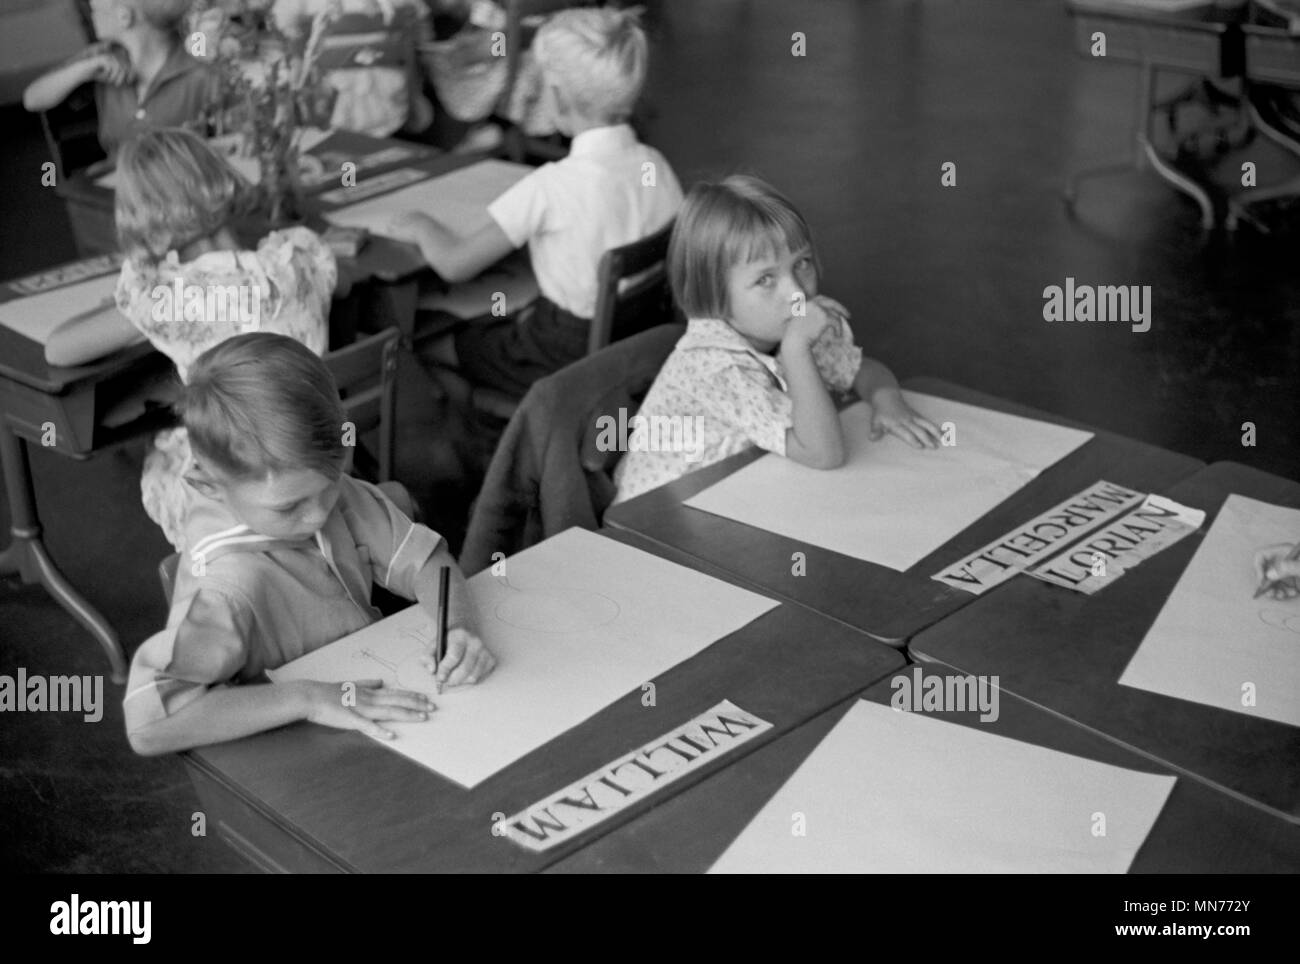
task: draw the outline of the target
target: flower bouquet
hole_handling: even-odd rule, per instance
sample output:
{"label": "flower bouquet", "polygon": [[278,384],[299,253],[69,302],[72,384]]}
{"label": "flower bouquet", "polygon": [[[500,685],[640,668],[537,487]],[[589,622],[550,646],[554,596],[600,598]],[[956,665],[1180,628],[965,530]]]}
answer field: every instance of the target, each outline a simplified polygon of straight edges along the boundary
{"label": "flower bouquet", "polygon": [[208,129],[236,155],[256,160],[259,171],[255,191],[257,208],[277,226],[301,217],[300,140],[305,127],[327,126],[336,93],[325,81],[316,64],[324,32],[339,10],[333,2],[314,17],[306,42],[299,51],[277,26],[271,13],[271,0],[200,0],[192,14],[191,33],[194,54],[212,62],[221,75],[221,94],[206,119]]}

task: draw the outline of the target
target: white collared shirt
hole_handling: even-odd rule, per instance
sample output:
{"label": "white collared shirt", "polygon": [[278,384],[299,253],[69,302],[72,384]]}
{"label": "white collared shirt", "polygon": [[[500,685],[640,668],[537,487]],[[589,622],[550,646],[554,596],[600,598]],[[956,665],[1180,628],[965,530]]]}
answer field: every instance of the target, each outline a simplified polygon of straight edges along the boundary
{"label": "white collared shirt", "polygon": [[[784,456],[787,431],[793,426],[793,406],[779,359],[754,349],[746,338],[721,319],[692,319],[646,396],[628,440],[628,450],[616,467],[614,478],[617,488],[616,502],[620,502],[754,446]],[[846,322],[840,318],[838,330],[830,329],[813,344],[812,356],[826,386],[836,393],[851,390],[863,357]],[[648,427],[654,417],[684,420],[665,424],[691,426],[691,432],[682,431],[690,446],[655,446]]]}
{"label": "white collared shirt", "polygon": [[597,292],[597,271],[600,259],[607,250],[639,240],[663,227],[674,217],[682,201],[682,190],[669,164],[660,152],[639,142],[629,126],[623,124],[586,130],[574,137],[568,157],[542,166],[516,183],[488,206],[489,213],[516,248],[527,243],[532,267],[541,293],[556,305],[582,318],[594,315]]}

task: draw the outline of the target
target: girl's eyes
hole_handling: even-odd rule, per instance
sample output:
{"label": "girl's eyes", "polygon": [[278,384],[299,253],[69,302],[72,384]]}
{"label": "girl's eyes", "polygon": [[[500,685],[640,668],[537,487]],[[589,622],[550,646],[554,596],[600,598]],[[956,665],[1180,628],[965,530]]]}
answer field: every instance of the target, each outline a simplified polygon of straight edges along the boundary
{"label": "girl's eyes", "polygon": [[774,279],[771,274],[764,274],[755,282],[760,286],[766,287],[770,286]]}

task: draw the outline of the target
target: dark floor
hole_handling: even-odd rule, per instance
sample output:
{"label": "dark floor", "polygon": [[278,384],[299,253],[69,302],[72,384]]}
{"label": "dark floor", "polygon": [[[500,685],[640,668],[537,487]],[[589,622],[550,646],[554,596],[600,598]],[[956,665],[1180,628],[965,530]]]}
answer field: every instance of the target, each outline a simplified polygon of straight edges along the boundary
{"label": "dark floor", "polygon": [[[932,374],[1210,460],[1233,459],[1292,477],[1300,476],[1300,257],[1295,234],[1202,244],[1195,207],[1149,174],[1128,173],[1088,183],[1080,201],[1081,222],[1069,219],[1059,197],[1068,172],[1123,156],[1131,143],[1136,70],[1077,58],[1063,4],[1010,0],[671,0],[654,5],[650,139],[669,156],[684,183],[741,169],[767,176],[792,197],[814,227],[826,273],[825,289],[852,308],[859,341],[901,375]],[[240,864],[214,840],[189,836],[195,800],[179,761],[135,759],[121,733],[120,691],[108,683],[105,720],[92,727],[67,714],[5,715],[0,722],[1,852],[5,867],[58,871],[236,870]],[[48,544],[67,575],[107,615],[132,647],[160,625],[164,612],[153,567],[169,549],[138,506],[138,446],[84,464],[32,453]],[[66,221],[53,192],[30,189],[45,158],[37,124],[12,109],[0,115],[7,148],[0,160],[0,276],[13,276],[74,256]],[[0,631],[4,673],[102,673],[106,665],[91,641],[40,589],[0,582]],[[399,475],[415,484],[433,520],[462,525],[466,503],[457,433],[426,400],[424,377],[413,364],[403,373],[403,455]],[[1154,306],[1152,331],[1137,335],[1122,325],[1045,323],[1042,290],[1069,277],[1081,283],[1151,285]],[[1261,185],[1280,180],[1298,166],[1270,145],[1255,143],[1223,162],[1224,179],[1248,159],[1257,163]],[[941,164],[956,163],[957,186],[940,186]],[[806,34],[807,57],[791,57],[791,34]],[[1242,447],[1242,422],[1255,423],[1257,446]]]}

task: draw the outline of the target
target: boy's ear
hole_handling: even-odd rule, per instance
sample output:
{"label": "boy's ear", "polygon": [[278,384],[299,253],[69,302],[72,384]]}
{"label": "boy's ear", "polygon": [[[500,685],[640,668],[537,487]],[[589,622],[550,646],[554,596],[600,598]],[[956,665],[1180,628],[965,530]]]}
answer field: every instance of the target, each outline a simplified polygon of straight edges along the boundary
{"label": "boy's ear", "polygon": [[564,94],[556,84],[552,82],[547,83],[549,97],[553,108],[557,117],[568,117],[570,114],[570,105]]}
{"label": "boy's ear", "polygon": [[225,503],[225,490],[218,480],[207,471],[199,462],[195,461],[190,470],[185,473],[183,477],[186,484],[204,497],[219,502]]}

